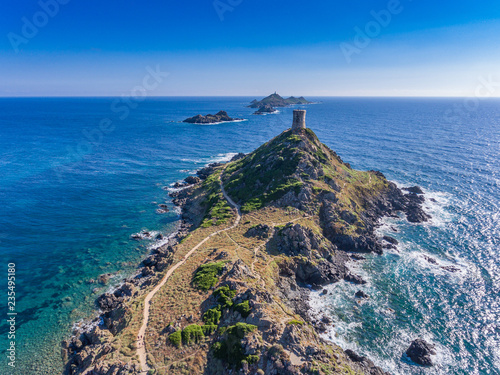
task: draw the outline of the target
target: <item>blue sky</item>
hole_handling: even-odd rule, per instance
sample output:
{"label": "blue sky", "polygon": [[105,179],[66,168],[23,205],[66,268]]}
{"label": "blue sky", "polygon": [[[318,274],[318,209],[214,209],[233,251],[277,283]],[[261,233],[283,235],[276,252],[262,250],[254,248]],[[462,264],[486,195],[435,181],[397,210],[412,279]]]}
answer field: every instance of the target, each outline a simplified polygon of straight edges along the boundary
{"label": "blue sky", "polygon": [[[307,2],[294,0],[194,0],[190,1],[152,0],[145,1],[123,0],[119,2],[108,0],[9,0],[3,2],[0,18],[0,96],[51,96],[126,95],[145,79],[148,65],[170,73],[149,95],[264,95],[276,91],[285,95],[334,96],[472,96],[482,81],[500,82],[500,2],[488,0],[465,1],[435,0],[345,1],[321,0]],[[500,96],[500,87],[495,87],[488,95]]]}

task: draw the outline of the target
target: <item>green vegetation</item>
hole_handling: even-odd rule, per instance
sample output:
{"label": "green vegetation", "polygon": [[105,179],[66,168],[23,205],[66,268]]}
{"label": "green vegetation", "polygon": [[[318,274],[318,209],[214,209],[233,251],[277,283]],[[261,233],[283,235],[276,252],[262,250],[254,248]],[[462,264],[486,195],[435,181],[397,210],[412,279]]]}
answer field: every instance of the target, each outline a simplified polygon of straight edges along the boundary
{"label": "green vegetation", "polygon": [[254,364],[258,362],[260,358],[260,356],[256,355],[248,355],[246,358],[246,362],[250,364]]}
{"label": "green vegetation", "polygon": [[209,290],[216,285],[219,279],[218,277],[221,273],[227,261],[220,261],[222,262],[211,263],[205,264],[200,266],[195,272],[193,279],[193,283],[196,287],[205,291]]}
{"label": "green vegetation", "polygon": [[221,315],[220,305],[216,307],[211,309],[204,313],[203,318],[204,323],[208,325],[218,325],[220,321]]}
{"label": "green vegetation", "polygon": [[290,132],[285,132],[259,148],[244,158],[230,164],[226,169],[226,176],[230,176],[225,183],[226,190],[233,197],[241,203],[243,212],[249,212],[260,208],[271,202],[280,198],[291,190],[299,193],[303,182],[292,176],[296,170],[302,154],[296,146],[302,141],[299,136]]}
{"label": "green vegetation", "polygon": [[213,324],[206,324],[202,326],[201,327],[205,336],[209,336],[213,334],[217,329],[217,325]]}
{"label": "green vegetation", "polygon": [[216,297],[218,302],[220,303],[222,308],[229,308],[233,306],[233,301],[231,300],[235,297],[236,293],[236,290],[233,290],[228,287],[230,286],[224,286],[219,288],[214,292],[214,296]]}
{"label": "green vegetation", "polygon": [[292,325],[300,325],[300,326],[304,324],[304,322],[303,321],[299,321],[299,320],[294,319],[288,322],[287,323],[287,324]]}
{"label": "green vegetation", "polygon": [[170,334],[169,339],[172,344],[177,347],[179,347],[181,346],[182,338],[182,331],[180,330]]}
{"label": "green vegetation", "polygon": [[249,301],[247,300],[243,302],[234,306],[234,310],[238,311],[241,315],[244,318],[248,317],[250,313],[251,309],[249,305]]}
{"label": "green vegetation", "polygon": [[215,357],[237,368],[241,367],[242,361],[246,361],[248,363],[254,363],[258,361],[259,357],[255,355],[249,356],[245,356],[241,344],[242,339],[249,333],[256,330],[258,326],[242,323],[236,323],[236,325],[230,326],[226,329],[221,340],[213,344],[212,349]]}
{"label": "green vegetation", "polygon": [[201,226],[205,228],[214,225],[220,225],[226,223],[233,215],[232,209],[223,196],[220,186],[219,176],[221,172],[219,171],[209,176],[203,183],[203,187],[207,194],[204,204],[206,208],[206,214],[201,224]]}
{"label": "green vegetation", "polygon": [[188,345],[195,343],[199,343],[204,337],[204,333],[202,327],[196,324],[195,324],[185,327],[182,331],[182,340],[183,344]]}

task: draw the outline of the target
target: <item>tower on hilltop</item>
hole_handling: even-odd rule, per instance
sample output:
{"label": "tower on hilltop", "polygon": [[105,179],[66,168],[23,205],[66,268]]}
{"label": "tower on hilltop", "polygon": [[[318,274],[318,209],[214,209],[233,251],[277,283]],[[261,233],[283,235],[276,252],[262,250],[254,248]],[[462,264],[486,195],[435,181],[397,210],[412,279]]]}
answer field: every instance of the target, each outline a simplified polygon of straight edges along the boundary
{"label": "tower on hilltop", "polygon": [[305,116],[306,118],[306,110],[294,110],[293,113],[293,118],[292,131],[295,132],[299,132],[303,129],[306,129]]}

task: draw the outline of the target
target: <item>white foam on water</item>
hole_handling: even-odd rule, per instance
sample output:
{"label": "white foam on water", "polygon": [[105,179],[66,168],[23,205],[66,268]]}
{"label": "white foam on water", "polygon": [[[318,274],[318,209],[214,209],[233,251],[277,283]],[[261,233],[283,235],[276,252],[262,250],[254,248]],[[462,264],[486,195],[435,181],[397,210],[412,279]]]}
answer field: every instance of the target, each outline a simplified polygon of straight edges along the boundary
{"label": "white foam on water", "polygon": [[[343,320],[329,312],[331,307],[335,305],[345,309],[350,309],[349,304],[353,299],[353,292],[360,286],[340,282],[325,287],[329,293],[326,297],[319,292],[311,292],[309,301],[311,315],[320,318],[324,315],[330,316],[334,325],[328,325],[325,333],[319,334],[322,338],[339,346],[345,350],[350,349],[357,353],[368,357],[378,366],[394,375],[423,374],[438,374],[443,375],[447,374],[447,369],[453,362],[452,354],[447,348],[435,342],[433,336],[430,332],[423,331],[416,335],[408,330],[400,329],[385,346],[383,352],[393,356],[384,359],[375,353],[360,346],[355,340],[349,337],[356,337],[356,332],[363,328],[362,321],[355,321]],[[431,356],[436,365],[429,370],[412,363],[404,354],[412,341],[419,337],[436,345],[436,355]],[[385,306],[378,306],[377,311],[387,319],[394,319],[396,315]],[[377,304],[371,299],[362,303]],[[346,295],[351,301],[345,300]]]}
{"label": "white foam on water", "polygon": [[205,158],[198,158],[194,159],[186,158],[181,159],[181,161],[186,162],[188,162],[198,164],[203,164],[207,166],[212,163],[219,162],[226,162],[231,160],[238,153],[231,152],[227,152],[229,153],[221,153],[214,156],[212,156]]}
{"label": "white foam on water", "polygon": [[210,126],[223,124],[230,123],[234,123],[245,122],[249,120],[247,119],[239,119],[237,120],[229,121],[225,121],[210,123],[205,124],[201,123],[196,123],[190,125],[205,126]]}

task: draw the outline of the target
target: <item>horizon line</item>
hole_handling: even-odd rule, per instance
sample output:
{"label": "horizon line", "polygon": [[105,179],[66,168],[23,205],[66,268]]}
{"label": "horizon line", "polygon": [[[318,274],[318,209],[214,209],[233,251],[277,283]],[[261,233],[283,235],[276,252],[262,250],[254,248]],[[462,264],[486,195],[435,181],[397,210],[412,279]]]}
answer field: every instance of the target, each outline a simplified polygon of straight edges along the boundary
{"label": "horizon line", "polygon": [[[403,95],[396,96],[384,95],[305,95],[300,95],[303,96],[308,96],[314,98],[416,98],[433,98],[437,99],[460,98],[466,99],[475,98],[479,100],[492,99],[500,99],[500,95],[487,97],[467,96],[451,95],[447,96]],[[124,95],[50,95],[42,96],[44,95],[30,96],[26,95],[10,96],[6,96],[0,95],[0,99],[12,99],[31,98],[35,99],[56,98],[118,98]],[[153,98],[238,98],[259,97],[263,95],[156,95],[154,96],[145,96],[144,99]],[[283,97],[288,97],[288,95],[279,95]]]}

